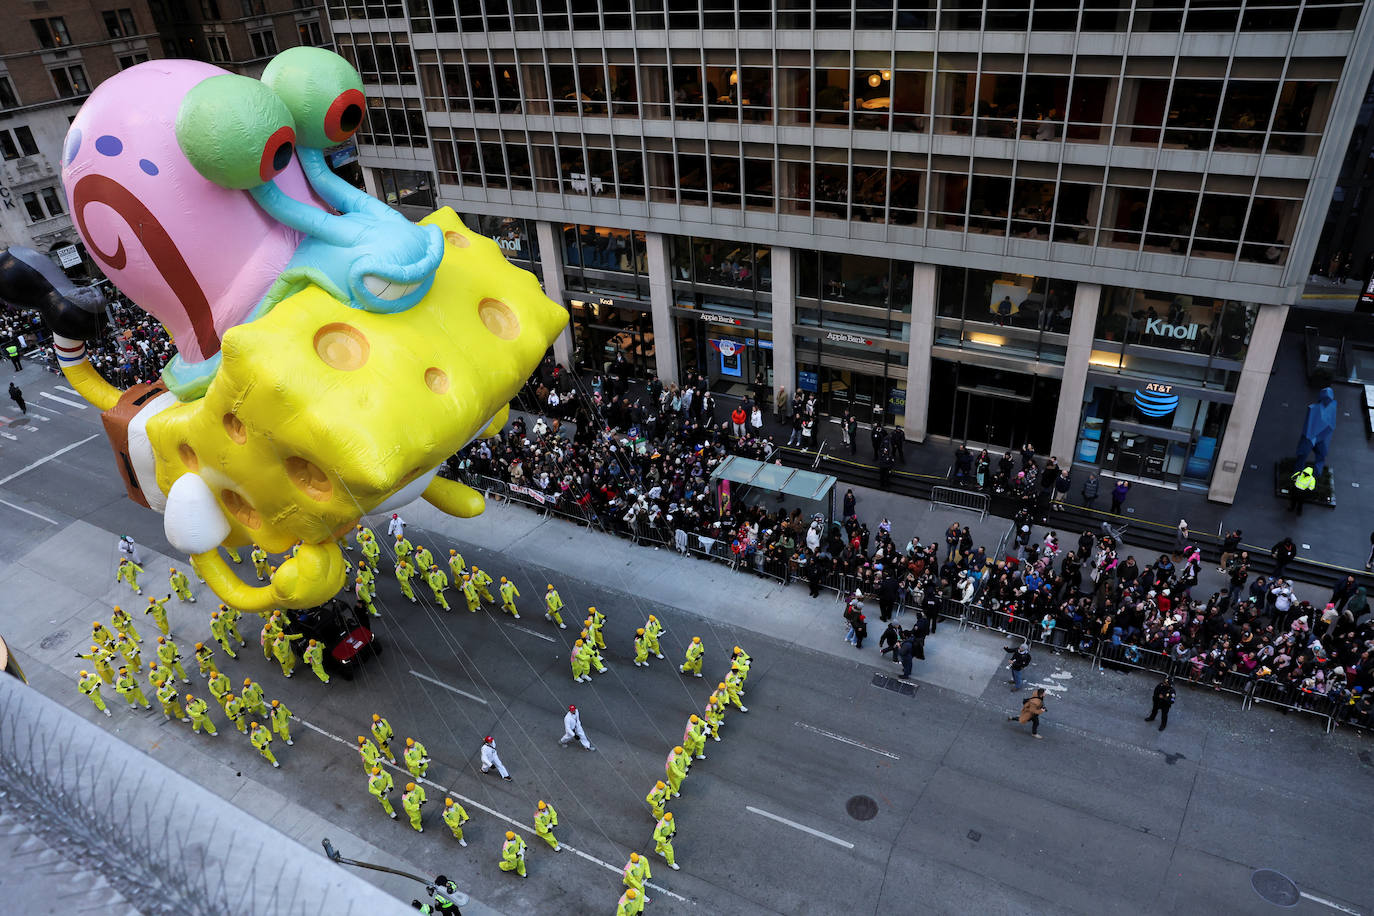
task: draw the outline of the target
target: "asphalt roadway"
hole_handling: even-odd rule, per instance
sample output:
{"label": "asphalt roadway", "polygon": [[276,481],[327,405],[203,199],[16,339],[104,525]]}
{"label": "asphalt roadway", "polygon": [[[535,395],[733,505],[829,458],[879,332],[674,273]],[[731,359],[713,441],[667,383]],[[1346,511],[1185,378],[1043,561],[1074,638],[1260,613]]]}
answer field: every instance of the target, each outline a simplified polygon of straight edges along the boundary
{"label": "asphalt roadway", "polygon": [[[31,404],[47,405],[49,419],[6,425],[0,452],[0,626],[37,687],[308,845],[342,837],[423,873],[447,872],[475,899],[467,913],[611,913],[620,890],[619,869],[632,849],[651,854],[652,819],[643,800],[692,712],[699,711],[736,642],[755,658],[745,697],[750,713],[732,712],[675,799],[677,873],[653,856],[652,913],[1261,913],[1278,910],[1251,886],[1255,869],[1272,868],[1297,882],[1293,913],[1374,913],[1367,863],[1374,848],[1371,744],[1347,731],[1325,736],[1312,722],[1185,688],[1166,733],[1144,723],[1151,680],[1093,669],[1078,659],[1039,653],[1029,679],[1051,690],[1040,742],[1007,718],[1020,704],[1003,683],[1001,640],[944,625],[931,641],[912,696],[875,686],[873,676],[895,674],[871,643],[859,652],[843,643],[834,601],[697,561],[641,548],[502,504],[475,521],[442,520],[420,506],[409,512],[413,537],[444,557],[451,544],[496,576],[510,576],[521,590],[522,619],[466,611],[453,593],[451,614],[402,600],[390,575],[380,576],[384,651],[353,680],[322,685],[303,667],[288,681],[261,657],[253,627],[240,660],[221,664],[236,682],[249,675],[296,712],[295,747],[273,746],[283,767],[273,771],[219,714],[220,738],[201,737],[153,712],[130,711],[107,689],[114,718],[102,718],[74,688],[90,622],[133,596],[113,582],[116,534],[129,532],[145,546],[146,592],[164,594],[169,553],[156,515],[126,502],[95,412],[40,397],[80,402],[53,376],[26,369],[21,381]],[[423,834],[387,819],[368,793],[353,744],[374,710],[426,744],[433,758]],[[567,651],[576,630],[556,631],[538,609],[545,582],[557,584],[570,611],[593,603],[608,615],[608,673],[583,686],[571,682]],[[664,655],[645,671],[630,664],[632,632],[651,611],[667,624]],[[528,880],[497,869],[502,834],[515,822],[529,843]],[[197,605],[170,605],[181,647],[207,637],[208,592]],[[468,848],[459,848],[437,816],[445,789],[469,801]],[[528,828],[541,797],[558,808],[564,853],[550,851]],[[596,753],[557,745],[566,704],[578,703]],[[494,734],[512,782],[478,773],[478,749],[483,735]],[[706,643],[706,680],[678,674],[684,643],[695,634]],[[936,537],[948,520],[922,512],[906,523]],[[378,882],[408,901],[399,878]]]}

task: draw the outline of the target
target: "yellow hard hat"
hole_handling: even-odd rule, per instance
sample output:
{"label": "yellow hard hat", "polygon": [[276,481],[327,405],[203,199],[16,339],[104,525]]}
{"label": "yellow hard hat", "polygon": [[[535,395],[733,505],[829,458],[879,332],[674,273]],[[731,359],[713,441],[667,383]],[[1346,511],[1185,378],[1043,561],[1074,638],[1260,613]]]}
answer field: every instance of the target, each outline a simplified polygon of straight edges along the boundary
{"label": "yellow hard hat", "polygon": [[543,810],[547,807],[545,802],[541,799],[537,804],[538,809]]}
{"label": "yellow hard hat", "polygon": [[358,736],[357,740],[360,745],[366,744],[367,739],[362,736]]}
{"label": "yellow hard hat", "polygon": [[194,698],[192,694],[189,693],[185,695],[185,700],[188,702],[193,702]]}
{"label": "yellow hard hat", "polygon": [[579,639],[575,641],[575,645],[578,646],[582,646],[584,645],[584,641],[583,639]]}
{"label": "yellow hard hat", "polygon": [[501,583],[503,584],[508,584],[508,580],[505,576],[501,577]]}
{"label": "yellow hard hat", "polygon": [[88,671],[83,670],[78,673],[82,677],[88,677],[89,675]]}
{"label": "yellow hard hat", "polygon": [[720,682],[717,689],[721,690],[725,690],[726,686],[725,682]]}
{"label": "yellow hard hat", "polygon": [[650,614],[648,618],[649,620],[654,621],[657,619],[655,615]]}
{"label": "yellow hard hat", "polygon": [[406,791],[413,791],[415,788],[415,784],[412,782],[406,784]]}
{"label": "yellow hard hat", "polygon": [[636,635],[643,636],[645,632],[644,628],[636,628]]}
{"label": "yellow hard hat", "polygon": [[742,654],[743,650],[738,646],[733,647],[733,652],[737,654]]}
{"label": "yellow hard hat", "polygon": [[212,620],[217,620],[220,615],[219,611],[212,611],[210,616]]}
{"label": "yellow hard hat", "polygon": [[270,705],[274,708],[280,707],[280,702],[276,699],[272,700]]}
{"label": "yellow hard hat", "polygon": [[169,572],[170,574],[174,574],[178,571],[174,568],[169,568]]}
{"label": "yellow hard hat", "polygon": [[409,737],[405,739],[405,743],[407,747],[413,747],[414,743],[413,739]]}
{"label": "yellow hard hat", "polygon": [[445,797],[445,807],[452,807],[455,803],[453,797]]}
{"label": "yellow hard hat", "polygon": [[684,749],[680,746],[676,746],[672,749],[674,754],[680,754],[684,752]]}
{"label": "yellow hard hat", "polygon": [[690,722],[695,723],[700,721],[697,715],[694,714],[690,716]]}
{"label": "yellow hard hat", "polygon": [[628,900],[632,900],[637,897],[637,893],[635,889],[631,888],[625,892],[625,895]]}
{"label": "yellow hard hat", "polygon": [[693,643],[700,643],[700,637],[695,636],[691,639]]}
{"label": "yellow hard hat", "polygon": [[374,713],[372,717],[373,722],[380,722],[380,717],[379,715]]}
{"label": "yellow hard hat", "polygon": [[204,644],[199,642],[195,644],[197,650],[204,648]]}
{"label": "yellow hard hat", "polygon": [[161,645],[166,643],[166,638],[162,636],[158,636],[158,641]]}
{"label": "yellow hard hat", "polygon": [[663,819],[671,821],[673,818],[673,814],[670,812],[666,812]]}
{"label": "yellow hard hat", "polygon": [[588,610],[589,610],[590,613],[595,613],[597,609],[596,608],[595,606],[589,606]]}
{"label": "yellow hard hat", "polygon": [[505,835],[507,840],[511,840],[515,839],[515,835],[513,831],[508,830]]}
{"label": "yellow hard hat", "polygon": [[99,629],[103,627],[103,624],[99,621],[95,621],[92,625],[93,630]]}
{"label": "yellow hard hat", "polygon": [[449,550],[451,556],[455,556],[457,552],[456,551],[455,549],[450,549],[450,552]]}
{"label": "yellow hard hat", "polygon": [[551,590],[554,589],[553,583],[552,585],[551,583],[547,585],[547,588]]}
{"label": "yellow hard hat", "polygon": [[630,855],[630,861],[636,864],[639,860],[639,854],[636,852],[632,852]]}
{"label": "yellow hard hat", "polygon": [[255,721],[250,723],[250,729],[256,729],[260,727],[259,723]]}
{"label": "yellow hard hat", "polygon": [[372,775],[380,775],[382,770],[378,767],[372,767]]}
{"label": "yellow hard hat", "polygon": [[218,605],[218,606],[221,611],[225,611],[228,609],[226,605],[222,603]]}

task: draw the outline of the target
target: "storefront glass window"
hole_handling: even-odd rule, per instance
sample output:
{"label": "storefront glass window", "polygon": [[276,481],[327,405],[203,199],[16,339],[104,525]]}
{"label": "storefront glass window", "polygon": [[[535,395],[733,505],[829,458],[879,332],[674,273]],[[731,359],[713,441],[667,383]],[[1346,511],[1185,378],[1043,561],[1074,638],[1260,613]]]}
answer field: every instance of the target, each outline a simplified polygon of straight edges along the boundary
{"label": "storefront glass window", "polygon": [[613,291],[639,297],[648,297],[647,255],[643,233],[624,229],[571,224],[565,224],[563,231],[566,283],[569,289]]}
{"label": "storefront glass window", "polygon": [[701,286],[722,286],[762,292],[771,290],[771,270],[770,247],[751,243],[695,237],[673,237],[672,242],[672,271],[674,281],[688,281]]}
{"label": "storefront glass window", "polygon": [[529,270],[539,259],[538,241],[532,226],[521,218],[481,215],[467,218],[463,222],[481,234],[496,242],[507,259],[517,263]]}
{"label": "storefront glass window", "polygon": [[1205,488],[1213,470],[1216,452],[1231,408],[1228,404],[1210,401],[1175,390],[1173,383],[1142,381],[1136,384],[1089,386],[1074,461],[1099,466],[1104,473],[1155,482]]}
{"label": "storefront glass window", "polygon": [[638,310],[608,305],[591,298],[587,300],[575,299],[571,301],[572,323],[576,348],[575,361],[579,366],[601,374],[615,372],[628,377],[647,378],[653,373],[655,365],[655,345],[650,314]]}
{"label": "storefront glass window", "polygon": [[911,307],[913,266],[911,262],[864,256],[807,250],[796,250],[795,255],[797,262],[797,297],[877,307],[909,314]]}
{"label": "storefront glass window", "polygon": [[420,171],[385,169],[377,168],[374,172],[382,197],[392,206],[406,206],[433,210],[435,205],[433,176],[429,173]]}
{"label": "storefront glass window", "polygon": [[938,312],[941,316],[1008,327],[1032,329],[1057,333],[1069,333],[1077,282],[1011,273],[942,266],[939,277]]}
{"label": "storefront glass window", "polygon": [[932,362],[932,375],[929,396],[928,429],[934,434],[999,450],[1014,450],[1028,442],[1042,449],[1047,447],[1053,431],[1061,384],[1059,379],[1036,376],[936,358]]}
{"label": "storefront glass window", "polygon": [[1244,360],[1258,308],[1255,304],[1192,295],[1117,288],[1104,289],[1095,334],[1099,340],[1123,343],[1128,347],[1147,347],[1216,356],[1221,359]]}

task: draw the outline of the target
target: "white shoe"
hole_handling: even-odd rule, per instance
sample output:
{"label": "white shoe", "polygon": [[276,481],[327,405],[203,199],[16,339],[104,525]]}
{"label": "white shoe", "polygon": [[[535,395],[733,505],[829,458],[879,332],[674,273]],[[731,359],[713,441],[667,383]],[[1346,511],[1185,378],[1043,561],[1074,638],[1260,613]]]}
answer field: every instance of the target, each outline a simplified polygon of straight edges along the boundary
{"label": "white shoe", "polygon": [[561,624],[560,622],[559,627],[561,629],[567,629],[566,624]]}
{"label": "white shoe", "polygon": [[389,815],[391,819],[395,819],[397,818],[397,814],[393,811]]}
{"label": "white shoe", "polygon": [[103,710],[104,714],[108,717],[112,717],[112,714],[108,708],[107,708]]}
{"label": "white shoe", "polygon": [[197,600],[194,596],[189,599],[191,603],[196,603]]}
{"label": "white shoe", "polygon": [[663,659],[665,657],[661,654],[656,654],[655,657],[659,659]]}
{"label": "white shoe", "polygon": [[712,736],[713,740],[718,742],[721,740],[719,736],[718,735],[714,735]]}
{"label": "white shoe", "polygon": [[745,707],[741,706],[738,710],[742,713],[747,713],[749,708]]}
{"label": "white shoe", "polygon": [[673,799],[674,798],[680,797],[680,793],[676,792],[675,791],[672,795]]}
{"label": "white shoe", "polygon": [[669,867],[674,870],[680,870],[680,866],[679,865],[675,863],[670,863]]}
{"label": "white shoe", "polygon": [[272,765],[275,767],[273,768],[279,768],[279,763],[274,761]]}
{"label": "white shoe", "polygon": [[698,672],[693,675],[697,678],[702,678],[703,674],[699,672]]}
{"label": "white shoe", "polygon": [[702,760],[706,759],[706,756],[703,754],[697,754],[696,756],[695,754],[695,759]]}
{"label": "white shoe", "polygon": [[468,845],[465,839],[459,839],[460,846],[465,847]]}
{"label": "white shoe", "polygon": [[286,744],[289,746],[293,746],[294,742],[290,739],[286,739]]}
{"label": "white shoe", "polygon": [[189,717],[183,717],[179,720],[185,722],[189,722],[191,721]]}

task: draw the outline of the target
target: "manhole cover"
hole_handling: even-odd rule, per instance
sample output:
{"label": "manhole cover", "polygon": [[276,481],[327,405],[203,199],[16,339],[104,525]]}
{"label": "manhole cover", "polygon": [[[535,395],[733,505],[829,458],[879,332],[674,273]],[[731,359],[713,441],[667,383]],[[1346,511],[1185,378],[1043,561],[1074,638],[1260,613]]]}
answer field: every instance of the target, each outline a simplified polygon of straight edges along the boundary
{"label": "manhole cover", "polygon": [[1271,903],[1286,907],[1296,906],[1300,899],[1298,887],[1292,880],[1272,869],[1258,869],[1252,873],[1251,883],[1253,888],[1262,898]]}
{"label": "manhole cover", "polygon": [[879,807],[873,798],[862,795],[856,795],[846,802],[847,813],[856,820],[865,821],[875,817]]}
{"label": "manhole cover", "polygon": [[981,841],[981,833],[974,830],[970,830],[967,834],[967,838],[975,843]]}
{"label": "manhole cover", "polygon": [[44,650],[49,650],[67,641],[70,637],[69,631],[65,630],[60,630],[44,638],[40,643],[40,648]]}

